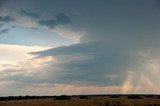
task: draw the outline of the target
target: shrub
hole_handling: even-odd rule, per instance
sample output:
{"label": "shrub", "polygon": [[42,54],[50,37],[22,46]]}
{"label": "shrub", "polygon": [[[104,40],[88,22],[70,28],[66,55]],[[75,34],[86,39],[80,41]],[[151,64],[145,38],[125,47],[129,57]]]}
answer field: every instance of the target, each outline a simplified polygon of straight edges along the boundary
{"label": "shrub", "polygon": [[70,100],[71,98],[70,97],[65,95],[60,95],[62,96],[55,97],[54,101],[55,100]]}
{"label": "shrub", "polygon": [[128,99],[142,99],[142,97],[138,95],[130,95],[129,94]]}
{"label": "shrub", "polygon": [[160,96],[157,96],[157,99],[160,99]]}
{"label": "shrub", "polygon": [[144,97],[148,98],[155,97],[152,95],[147,95]]}
{"label": "shrub", "polygon": [[80,99],[88,99],[88,97],[83,95],[78,98]]}
{"label": "shrub", "polygon": [[111,95],[110,98],[119,98],[119,95]]}

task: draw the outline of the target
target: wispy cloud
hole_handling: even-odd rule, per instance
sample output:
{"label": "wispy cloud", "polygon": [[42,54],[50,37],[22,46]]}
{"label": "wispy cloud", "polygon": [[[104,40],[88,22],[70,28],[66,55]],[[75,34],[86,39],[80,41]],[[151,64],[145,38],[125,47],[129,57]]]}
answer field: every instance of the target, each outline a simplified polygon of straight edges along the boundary
{"label": "wispy cloud", "polygon": [[0,16],[0,22],[7,22],[7,23],[15,21],[15,18],[14,18],[10,16]]}
{"label": "wispy cloud", "polygon": [[46,30],[50,33],[55,33],[57,34],[64,39],[66,39],[76,43],[79,42],[80,37],[84,35],[85,33],[85,31],[81,31],[77,28],[74,25],[71,21],[70,17],[64,13],[59,13],[53,16],[55,17],[48,19],[47,19],[48,17],[40,15],[41,14],[36,13],[28,12],[25,10],[21,10],[21,12],[17,15],[12,15],[15,17],[9,16],[1,16],[0,19],[1,24],[0,25],[1,31],[1,35],[6,33],[2,33],[8,31],[3,27],[7,24],[12,24],[11,27],[9,28],[7,26],[7,29],[9,29],[13,28],[12,26],[14,26],[15,29],[17,27],[15,26],[21,27],[25,27],[27,30],[27,28],[37,30],[42,30],[46,31]]}

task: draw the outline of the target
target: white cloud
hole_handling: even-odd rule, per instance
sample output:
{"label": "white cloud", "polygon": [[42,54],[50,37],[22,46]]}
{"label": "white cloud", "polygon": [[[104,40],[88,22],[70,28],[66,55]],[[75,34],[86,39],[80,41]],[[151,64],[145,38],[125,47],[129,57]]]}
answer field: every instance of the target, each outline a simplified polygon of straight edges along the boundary
{"label": "white cloud", "polygon": [[64,38],[71,40],[72,40],[76,43],[79,42],[80,38],[86,34],[86,32],[82,31],[81,32],[79,31],[75,28],[72,27],[74,26],[69,25],[65,25],[61,26],[63,25],[59,25],[55,27],[52,31],[57,33]]}
{"label": "white cloud", "polygon": [[26,46],[16,45],[4,44],[0,44],[0,52],[1,50],[0,55],[0,64],[9,63],[15,63],[15,62],[27,59],[32,58],[35,56],[28,53],[30,52],[34,52],[48,49],[49,47],[32,46]]}
{"label": "white cloud", "polygon": [[[45,61],[48,61],[46,60],[42,58],[43,59],[38,59],[34,58],[36,56],[29,54],[29,52],[33,52],[37,51],[44,50],[48,49],[49,47],[30,46],[11,45],[7,44],[0,44],[0,52],[1,50],[0,55],[0,77],[4,77],[3,78],[9,75],[16,75],[22,73],[23,70],[31,71],[29,70],[34,68],[40,67],[38,66],[40,65]],[[10,70],[11,71],[6,71],[6,70]],[[45,60],[43,61],[41,60]]]}

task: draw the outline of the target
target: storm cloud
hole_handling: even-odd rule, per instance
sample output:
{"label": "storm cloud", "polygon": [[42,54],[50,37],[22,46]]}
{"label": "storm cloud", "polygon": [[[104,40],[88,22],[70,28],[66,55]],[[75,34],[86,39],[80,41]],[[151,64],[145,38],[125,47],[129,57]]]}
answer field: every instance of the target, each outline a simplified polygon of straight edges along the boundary
{"label": "storm cloud", "polygon": [[71,21],[69,17],[63,13],[60,13],[54,16],[56,17],[53,19],[47,20],[43,20],[39,21],[39,24],[42,25],[46,26],[52,29],[56,26],[59,25],[69,24],[70,26],[71,22]]}
{"label": "storm cloud", "polygon": [[[159,22],[160,13],[157,17],[157,11],[153,10],[145,13],[146,9],[145,7],[142,8],[143,1],[142,3],[141,1],[135,9],[133,5],[128,2],[127,1],[125,5],[121,2],[117,8],[109,7],[105,12],[101,11],[101,9],[97,10],[97,16],[91,20],[87,20],[89,24],[88,27],[88,32],[85,36],[81,37],[79,44],[75,44],[68,46],[64,46],[55,48],[33,54],[38,54],[43,57],[44,56],[53,56],[63,63],[59,63],[56,67],[59,77],[58,81],[62,83],[66,83],[79,82],[84,83],[84,84],[88,82],[92,85],[106,86],[110,85],[114,86],[115,85],[119,85],[123,86],[127,80],[127,76],[133,75],[132,77],[137,79],[132,79],[131,85],[137,86],[139,84],[138,80],[140,80],[142,75],[146,76],[149,79],[153,79],[149,75],[150,69],[148,66],[148,64],[152,63],[154,59],[159,58],[158,54],[160,50],[159,46],[159,41],[160,37],[155,33],[160,33],[157,28],[157,26],[160,26],[158,22]],[[93,17],[95,11],[90,11],[90,17]],[[138,16],[134,14],[140,7],[142,11],[138,11]],[[147,18],[148,14],[152,14],[152,16],[148,16],[151,18]],[[145,5],[150,6],[148,1]],[[156,82],[154,79],[152,83]],[[111,4],[115,4],[112,1]],[[154,30],[149,30],[154,28]],[[108,11],[112,10],[112,12]],[[156,19],[153,21],[152,19]],[[106,14],[104,13],[109,12]]]}
{"label": "storm cloud", "polygon": [[[64,0],[49,0],[45,2],[47,6],[44,7],[44,0],[39,0],[39,2],[30,0],[22,3],[24,7],[19,10],[22,12],[21,19],[23,16],[22,23],[23,23],[29,26],[37,26],[41,29],[32,31],[20,26],[15,35],[19,34],[18,39],[23,35],[24,42],[21,44],[27,45],[29,41],[35,42],[41,40],[44,42],[40,45],[48,44],[49,41],[55,42],[49,49],[45,50],[27,52],[29,56],[28,58],[14,64],[4,64],[0,65],[3,69],[0,74],[1,75],[0,79],[8,82],[13,81],[18,84],[21,83],[20,87],[27,84],[33,87],[33,85],[43,85],[47,84],[53,87],[57,84],[60,85],[68,85],[88,87],[110,87],[112,88],[117,87],[119,91],[118,93],[155,93],[160,92],[158,89],[160,84],[159,80],[160,48],[159,37],[160,31],[160,15],[159,8],[157,4],[157,0],[116,0],[113,1],[109,0],[102,0],[98,1],[88,0],[89,1],[83,0],[79,1],[71,0],[67,2]],[[7,23],[13,21],[12,18],[6,18],[5,16],[0,18],[2,21]],[[67,38],[76,39],[76,42],[64,43]],[[56,37],[61,37],[62,43],[59,45],[60,40]],[[85,91],[86,95],[90,90],[90,89]],[[24,10],[30,10],[35,12],[29,12]],[[50,31],[55,32],[47,35]],[[41,18],[38,13],[43,14]],[[50,28],[46,31],[45,27]],[[48,38],[46,42],[44,38]],[[18,15],[15,12],[14,16]],[[3,23],[0,27],[3,28]],[[30,21],[23,21],[26,19]],[[42,31],[40,33],[35,31]],[[78,32],[83,33],[84,34],[79,34]],[[78,37],[74,38],[76,34]],[[99,92],[99,89],[95,90]],[[86,90],[82,90],[80,93]],[[58,46],[53,45],[58,44]]]}

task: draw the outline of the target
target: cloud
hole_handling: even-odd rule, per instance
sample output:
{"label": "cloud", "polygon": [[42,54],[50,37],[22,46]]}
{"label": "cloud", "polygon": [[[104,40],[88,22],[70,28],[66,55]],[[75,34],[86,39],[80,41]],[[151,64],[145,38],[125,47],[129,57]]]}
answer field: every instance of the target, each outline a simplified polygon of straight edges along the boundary
{"label": "cloud", "polygon": [[0,22],[7,22],[7,23],[15,21],[15,18],[10,16],[0,16]]}
{"label": "cloud", "polygon": [[55,32],[64,38],[68,39],[75,42],[75,43],[79,42],[79,39],[87,33],[85,31],[81,31],[80,29],[73,27],[75,26],[67,25],[59,25],[57,26],[53,29],[53,32]]}
{"label": "cloud", "polygon": [[[75,42],[79,42],[79,38],[84,35],[84,31],[79,31],[78,28],[77,29],[75,25],[74,27],[71,21],[70,16],[69,18],[66,14],[62,13],[55,14],[53,19],[44,19],[45,16],[41,17],[41,15],[40,14],[32,13],[28,12],[24,10],[21,10],[20,15],[16,15],[15,18],[16,16],[16,22],[15,20],[12,26],[24,27],[29,28],[36,30],[42,30],[46,31],[46,29],[42,26],[46,26],[48,32],[51,33],[55,33],[59,35],[59,36],[64,38],[70,41]],[[7,22],[11,21],[11,19],[12,18],[8,18],[9,19]],[[3,18],[3,20],[6,20],[7,18]],[[8,16],[4,16],[2,17],[6,17]],[[10,28],[15,28],[13,27],[12,27]],[[28,16],[26,17],[23,16]]]}
{"label": "cloud", "polygon": [[[113,39],[117,41],[115,42],[107,42],[103,39],[99,41],[95,40],[95,41],[86,42],[82,42],[68,46],[64,46],[51,49],[40,52],[33,53],[38,55],[41,57],[53,56],[58,61],[57,64],[50,64],[48,70],[47,82],[63,84],[70,84],[88,86],[104,86],[108,87],[115,86],[120,86],[121,88],[120,92],[125,93],[142,92],[144,88],[143,89],[143,85],[150,87],[144,92],[150,92],[153,90],[155,93],[157,89],[152,89],[152,87],[156,87],[160,84],[156,81],[159,76],[152,75],[156,78],[152,78],[151,73],[158,74],[159,66],[154,64],[160,63],[158,61],[160,57],[158,54],[160,50],[159,46],[155,47],[153,52],[153,46],[142,40],[142,39],[137,43],[142,45],[134,45],[129,41],[128,46],[123,40],[125,39]],[[156,40],[153,38],[148,40],[150,42]],[[156,71],[153,73],[153,66]],[[86,36],[92,36],[91,34]],[[128,40],[134,40],[128,38]],[[153,43],[158,43],[158,41],[157,41]],[[147,49],[146,47],[147,44]]]}
{"label": "cloud", "polygon": [[[155,75],[159,69],[157,64],[155,68],[156,72],[152,72],[154,66],[150,67],[150,63],[154,64],[154,65],[159,63],[159,57],[160,59],[159,52],[160,52],[159,41],[160,37],[159,37],[158,33],[160,33],[158,30],[151,30],[156,27],[153,25],[159,25],[155,22],[154,24],[150,25],[150,19],[146,18],[145,23],[141,18],[136,22],[142,22],[134,26],[133,19],[129,19],[130,24],[124,24],[123,22],[119,25],[113,22],[117,19],[111,21],[115,24],[113,26],[109,26],[105,21],[101,22],[91,21],[87,20],[92,23],[90,29],[86,35],[81,38],[79,43],[68,46],[63,46],[47,50],[33,54],[38,54],[43,57],[48,56],[53,56],[59,61],[58,65],[51,65],[51,67],[57,71],[53,73],[49,70],[50,72],[49,76],[52,80],[51,76],[57,74],[57,79],[52,82],[56,81],[61,84],[68,84],[70,83],[74,84],[78,84],[86,86],[88,85],[97,86],[122,86],[121,92],[126,93],[141,92],[143,88],[138,82],[141,80],[144,85],[148,86],[153,85],[156,87],[159,83],[154,79],[158,78],[152,78],[151,73]],[[97,27],[97,23],[102,26]],[[139,30],[139,24],[142,27]],[[156,91],[156,89],[150,89],[151,90]]]}
{"label": "cloud", "polygon": [[[87,85],[94,85],[98,86],[102,85],[106,86],[107,85],[117,85],[122,84],[122,83],[124,79],[121,76],[125,73],[122,73],[121,68],[125,68],[123,67],[114,67],[114,65],[121,65],[118,63],[117,62],[121,60],[116,60],[116,58],[114,58],[114,55],[118,55],[118,54],[111,54],[105,47],[98,45],[96,44],[98,43],[93,43],[91,44],[76,44],[69,46],[65,47],[65,46],[52,49],[42,52],[39,53],[40,55],[45,56],[49,56],[51,55],[56,57],[60,62],[56,69],[60,71],[59,77],[60,78],[56,80],[60,83],[77,82],[81,82],[81,86],[82,84]],[[125,62],[120,64],[124,65],[128,64],[129,65],[128,61]],[[120,71],[115,74],[116,69],[117,70],[119,70]],[[120,55],[119,53],[119,58],[122,58],[121,54]],[[87,82],[88,82],[88,84],[84,84]],[[123,56],[126,55],[125,53]],[[113,76],[113,77],[110,76],[114,75]]]}
{"label": "cloud", "polygon": [[2,4],[6,1],[5,0],[1,0],[0,3],[1,4]]}
{"label": "cloud", "polygon": [[0,23],[0,28],[3,27],[3,23]]}
{"label": "cloud", "polygon": [[14,17],[8,16],[0,16],[0,35],[2,35],[8,33],[11,28],[12,28],[14,27],[10,27],[11,23],[16,21]]}
{"label": "cloud", "polygon": [[7,63],[5,62],[9,63],[7,62],[12,63],[13,61],[15,62],[25,59],[32,58],[35,56],[28,54],[28,52],[35,51],[45,50],[49,47],[32,46],[26,46],[18,45],[4,44],[0,44],[0,51],[1,49],[0,56],[1,54],[0,61],[1,59],[0,63]]}
{"label": "cloud", "polygon": [[40,18],[41,16],[41,15],[36,13],[28,12],[24,10],[21,10],[20,14],[23,16],[27,16],[31,18]]}
{"label": "cloud", "polygon": [[[1,49],[0,56],[0,86],[1,84],[0,90],[6,92],[4,93],[0,93],[2,95],[16,95],[11,91],[14,91],[19,88],[23,88],[26,84],[33,83],[38,83],[38,80],[42,78],[43,78],[43,73],[45,72],[42,67],[46,67],[48,63],[52,58],[50,57],[38,58],[33,55],[27,53],[29,52],[38,51],[48,49],[48,47],[29,46],[15,45],[4,44],[0,44],[0,51]],[[11,87],[12,89],[12,90],[10,89]],[[20,93],[23,94],[22,92]],[[34,84],[30,84],[32,85]],[[14,89],[15,87],[16,89]],[[21,91],[20,89],[19,90]]]}
{"label": "cloud", "polygon": [[[50,92],[56,91],[60,94],[64,89],[64,93],[68,93],[73,92],[74,89],[79,89],[77,93],[106,93],[108,90],[112,93],[158,93],[160,84],[159,79],[160,71],[159,73],[160,55],[159,56],[160,49],[159,44],[160,35],[159,37],[160,17],[159,12],[153,2],[149,0],[119,1],[95,1],[91,2],[81,1],[73,1],[67,5],[65,0],[57,3],[54,0],[54,3],[46,2],[48,5],[44,7],[44,1],[34,3],[37,5],[37,9],[34,7],[27,6],[27,10],[32,8],[40,14],[43,10],[47,15],[43,17],[52,17],[51,14],[56,12],[59,13],[52,18],[40,19],[37,24],[34,19],[27,17],[27,22],[23,16],[21,22],[27,26],[32,27],[39,25],[39,27],[45,26],[51,31],[57,32],[60,35],[65,38],[73,39],[80,42],[66,46],[61,46],[38,52],[30,50],[31,53],[27,55],[35,57],[25,59],[15,64],[11,64],[11,60],[9,64],[4,64],[5,60],[0,66],[1,72],[1,80],[4,80],[3,85],[8,84],[7,81],[13,81],[15,85],[9,87],[16,91],[18,87],[22,88],[26,91],[29,87],[27,93],[39,88],[39,91],[33,91],[38,93],[45,92],[46,94],[45,88]],[[17,48],[16,52],[11,51],[6,53],[2,49],[1,55],[10,60],[11,59],[24,58],[24,53],[26,57],[26,52],[21,53],[17,52],[22,50]],[[79,26],[87,30],[82,34],[77,34]],[[70,14],[73,18],[68,17],[66,14]],[[23,88],[24,85],[28,86],[28,88]],[[60,13],[62,9],[65,13]],[[78,28],[73,25],[78,24]],[[12,55],[16,53],[16,58]],[[26,15],[30,12],[25,11]],[[75,16],[75,12],[79,14]],[[8,57],[4,55],[9,54]],[[19,19],[15,18],[18,22]],[[7,90],[11,92],[11,89]]]}
{"label": "cloud", "polygon": [[79,42],[79,38],[85,34],[85,31],[82,31],[72,24],[70,17],[63,13],[58,13],[60,14],[55,15],[53,19],[44,20],[40,20],[39,23],[40,26],[47,26],[45,27],[49,28],[50,31],[55,32],[61,36],[62,37],[75,42]]}
{"label": "cloud", "polygon": [[[6,91],[2,88],[5,88],[7,91],[9,87],[15,88],[11,90],[10,89],[7,93],[1,92],[0,94],[3,95],[14,95],[13,91],[14,92],[18,92],[18,94],[25,95],[38,95],[36,94],[44,96],[45,95],[59,95],[63,94],[68,95],[75,95],[90,94],[94,94],[92,93],[99,94],[115,94],[120,92],[121,87],[118,86],[108,87],[103,86],[101,87],[92,86],[88,87],[82,86],[78,86],[70,84],[50,84],[46,83],[40,84],[41,83],[34,85],[36,84],[28,84],[13,82],[9,82],[3,81],[1,85],[4,85],[2,86],[1,87],[1,91]],[[16,85],[18,86],[15,86]]]}
{"label": "cloud", "polygon": [[53,19],[45,20],[41,20],[40,19],[39,24],[42,25],[49,27],[50,29],[54,29],[54,27],[58,25],[62,25],[69,24],[70,25],[71,24],[71,20],[70,19],[67,15],[63,13],[60,13],[54,16],[56,17]]}
{"label": "cloud", "polygon": [[1,0],[0,3],[0,10],[2,13],[1,9],[2,11],[3,9],[4,4],[7,4],[5,3],[9,1],[7,0]]}
{"label": "cloud", "polygon": [[39,21],[40,26],[41,25],[44,25],[52,29],[55,28],[53,27],[57,25],[57,24],[56,20],[52,19],[50,20],[43,20]]}
{"label": "cloud", "polygon": [[10,29],[9,28],[5,28],[5,29],[0,30],[0,35],[8,33]]}
{"label": "cloud", "polygon": [[55,18],[58,24],[71,24],[71,20],[70,19],[67,15],[63,13],[58,13],[60,14],[55,15]]}

